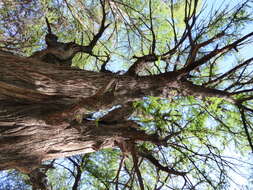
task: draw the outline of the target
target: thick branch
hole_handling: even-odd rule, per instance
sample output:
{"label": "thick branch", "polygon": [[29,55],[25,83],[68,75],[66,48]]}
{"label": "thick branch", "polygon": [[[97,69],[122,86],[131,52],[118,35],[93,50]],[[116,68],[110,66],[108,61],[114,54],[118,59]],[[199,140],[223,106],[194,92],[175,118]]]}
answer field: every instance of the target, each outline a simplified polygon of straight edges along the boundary
{"label": "thick branch", "polygon": [[243,42],[252,36],[253,36],[253,32],[252,32],[248,34],[232,43],[219,49],[217,48],[208,54],[204,56],[198,60],[194,62],[179,70],[180,73],[184,73],[185,74],[190,72],[191,71],[204,64],[211,59],[216,56],[220,54],[221,53],[226,52],[237,47],[238,46]]}
{"label": "thick branch", "polygon": [[248,66],[253,60],[253,58],[250,58],[245,61],[236,66],[220,76],[215,79],[211,80],[204,84],[204,85],[215,84],[221,82],[221,80],[230,75],[231,74],[235,73],[238,70],[244,66]]}
{"label": "thick branch", "polygon": [[157,159],[155,158],[150,154],[141,152],[140,154],[139,152],[140,156],[141,156],[147,159],[148,160],[159,169],[170,174],[181,176],[184,176],[188,173],[186,172],[181,172],[176,170],[172,168],[169,168],[167,165],[166,167],[161,165]]}
{"label": "thick branch", "polygon": [[104,0],[100,0],[100,3],[102,7],[102,12],[103,14],[101,23],[98,33],[94,36],[92,40],[89,44],[88,46],[90,50],[90,54],[92,54],[92,50],[95,46],[102,35],[106,29],[110,24],[105,25],[106,17],[105,6],[105,2]]}
{"label": "thick branch", "polygon": [[233,95],[228,92],[216,89],[206,87],[198,85],[196,85],[189,81],[183,80],[182,81],[182,94],[186,96],[188,95],[192,95],[192,96],[204,98],[207,97],[215,97],[222,98],[234,104],[236,104],[236,100],[235,100],[230,96]]}

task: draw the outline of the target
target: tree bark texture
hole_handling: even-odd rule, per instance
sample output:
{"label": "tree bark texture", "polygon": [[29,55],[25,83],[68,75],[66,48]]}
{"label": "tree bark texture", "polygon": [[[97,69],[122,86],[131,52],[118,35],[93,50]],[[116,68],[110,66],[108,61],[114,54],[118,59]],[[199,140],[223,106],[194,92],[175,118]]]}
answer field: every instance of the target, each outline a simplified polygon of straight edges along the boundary
{"label": "tree bark texture", "polygon": [[[224,92],[195,85],[187,81],[178,78],[179,74],[176,72],[170,72],[154,76],[144,76],[118,75],[111,73],[107,73],[87,71],[56,64],[50,64],[30,58],[19,57],[5,52],[0,52],[0,155],[0,169],[6,169],[15,168],[27,173],[37,167],[42,161],[79,154],[91,152],[104,148],[118,146],[123,146],[122,141],[150,141],[156,143],[161,143],[156,135],[149,135],[138,129],[138,125],[131,121],[119,118],[118,121],[110,119],[110,115],[102,122],[98,122],[91,120],[82,119],[83,115],[100,110],[107,109],[117,105],[123,105],[121,110],[130,111],[123,106],[130,102],[141,99],[145,96],[155,96],[166,97],[178,95],[190,95],[202,97],[209,96],[216,96],[224,98],[230,97]],[[80,115],[81,119],[77,119],[75,115]]]}

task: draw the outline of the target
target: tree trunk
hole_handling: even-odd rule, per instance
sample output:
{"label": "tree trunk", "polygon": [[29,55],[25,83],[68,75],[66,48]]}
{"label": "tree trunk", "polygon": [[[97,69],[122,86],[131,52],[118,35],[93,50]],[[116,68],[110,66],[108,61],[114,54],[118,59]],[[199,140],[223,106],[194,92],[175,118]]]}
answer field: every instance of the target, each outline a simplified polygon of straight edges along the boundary
{"label": "tree trunk", "polygon": [[[221,91],[207,88],[195,85],[190,82],[178,78],[179,74],[176,72],[170,72],[154,76],[144,76],[116,75],[111,73],[107,73],[86,71],[61,65],[50,64],[30,58],[18,57],[5,52],[0,52],[0,131],[1,135],[0,140],[0,169],[4,169],[15,168],[27,173],[37,167],[42,161],[79,154],[91,152],[104,148],[113,147],[117,145],[126,151],[127,149],[125,142],[148,141],[155,143],[161,143],[157,136],[153,135],[148,135],[138,129],[138,125],[131,121],[119,117],[120,110],[118,113],[109,115],[104,121],[98,121],[83,119],[86,114],[97,111],[110,108],[117,105],[122,105],[121,113],[130,111],[123,106],[130,102],[141,99],[145,96],[156,96],[165,97],[178,95],[215,96],[229,98],[228,94]],[[110,119],[111,115],[117,116],[117,119]]]}
{"label": "tree trunk", "polygon": [[101,73],[86,71],[68,67],[50,64],[31,59],[19,57],[2,52],[1,51],[0,56],[0,131],[1,135],[0,142],[0,169],[4,169],[15,168],[20,170],[31,169],[38,166],[43,161],[56,158],[95,151],[101,148],[114,147],[120,140],[145,141],[158,141],[157,137],[143,134],[144,132],[137,130],[133,122],[124,120],[116,122],[112,124],[85,120],[76,122],[75,117],[81,109],[83,114],[109,108],[113,106],[141,99],[144,96],[161,94],[164,87],[164,80],[157,78],[119,76],[108,73]]}

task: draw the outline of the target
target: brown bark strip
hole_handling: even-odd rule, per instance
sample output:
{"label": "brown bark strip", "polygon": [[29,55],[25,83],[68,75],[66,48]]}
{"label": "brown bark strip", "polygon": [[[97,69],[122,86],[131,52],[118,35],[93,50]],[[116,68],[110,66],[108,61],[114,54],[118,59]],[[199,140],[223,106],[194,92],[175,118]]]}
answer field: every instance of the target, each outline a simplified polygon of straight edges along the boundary
{"label": "brown bark strip", "polygon": [[[62,110],[56,113],[49,115],[47,119],[46,119],[48,123],[53,124],[58,124],[58,125],[66,121],[66,117],[70,122],[75,119],[79,121],[79,123],[81,123],[84,115],[90,113],[88,112],[93,112],[97,111],[101,109],[109,104],[110,106],[113,101],[113,96],[114,98],[113,91],[116,89],[111,89],[110,93],[109,91],[110,96],[108,96],[107,92],[112,86],[115,82],[116,80],[113,78],[106,86],[99,89],[97,93],[94,95],[90,97],[84,98],[79,101],[75,104],[70,106],[64,110]],[[78,118],[74,116],[78,116],[80,118]]]}
{"label": "brown bark strip", "polygon": [[193,84],[192,82],[183,80],[181,84],[182,86],[182,93],[184,96],[191,95],[197,97],[203,98],[208,97],[215,97],[222,98],[234,104],[238,103],[236,101],[236,100],[231,97],[232,94],[228,92],[216,89],[214,89],[206,87]]}
{"label": "brown bark strip", "polygon": [[49,99],[49,96],[41,94],[34,90],[28,89],[27,89],[13,85],[8,84],[0,81],[0,94],[17,99],[21,99],[23,100],[35,102],[39,102],[45,100],[45,99]]}

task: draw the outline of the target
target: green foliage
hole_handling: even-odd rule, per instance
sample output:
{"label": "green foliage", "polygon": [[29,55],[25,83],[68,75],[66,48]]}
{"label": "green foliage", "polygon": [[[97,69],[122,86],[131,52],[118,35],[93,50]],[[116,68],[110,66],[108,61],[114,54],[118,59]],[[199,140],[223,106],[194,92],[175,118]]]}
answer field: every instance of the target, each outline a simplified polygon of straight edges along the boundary
{"label": "green foliage", "polygon": [[[212,156],[225,154],[231,149],[237,148],[243,156],[244,154],[249,151],[246,140],[244,136],[244,132],[241,126],[241,120],[237,108],[229,104],[222,99],[216,98],[207,98],[204,100],[198,100],[192,97],[174,99],[170,101],[152,97],[150,97],[140,102],[136,102],[135,106],[138,110],[137,115],[135,119],[140,123],[143,129],[150,133],[158,133],[164,137],[169,134],[178,134],[171,137],[168,142],[169,146],[170,147],[164,148],[164,152],[169,152],[169,155],[164,155],[178,170],[191,171],[191,176],[196,179],[200,178],[200,173],[206,180],[217,184],[217,189],[224,189],[227,183],[226,171],[230,169],[228,165],[223,166],[222,173],[222,184],[218,184],[216,177],[220,171],[220,167],[215,161],[207,157],[205,159],[201,158],[208,155]],[[146,150],[155,151],[156,148],[152,145],[148,143],[143,143],[142,145]],[[162,155],[157,154],[158,160],[162,160],[164,159]],[[204,185],[203,187],[208,189],[208,185]]]}

